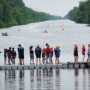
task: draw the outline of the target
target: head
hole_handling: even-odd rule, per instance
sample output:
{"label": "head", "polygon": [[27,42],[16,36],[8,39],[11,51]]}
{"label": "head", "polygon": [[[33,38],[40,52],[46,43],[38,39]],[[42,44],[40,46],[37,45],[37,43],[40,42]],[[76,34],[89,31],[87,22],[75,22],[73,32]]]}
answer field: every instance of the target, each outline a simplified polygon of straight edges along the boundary
{"label": "head", "polygon": [[83,44],[82,47],[85,47],[85,44]]}
{"label": "head", "polygon": [[9,47],[9,50],[11,50],[11,47]]}
{"label": "head", "polygon": [[4,52],[5,51],[8,49],[4,48]]}
{"label": "head", "polygon": [[87,46],[90,47],[90,44]]}
{"label": "head", "polygon": [[11,49],[14,50],[14,47]]}
{"label": "head", "polygon": [[32,47],[34,46],[30,46],[30,49],[34,48]]}
{"label": "head", "polygon": [[50,44],[46,43],[46,47],[50,46],[48,45]]}
{"label": "head", "polygon": [[39,47],[39,45],[36,46]]}
{"label": "head", "polygon": [[77,44],[74,44],[74,50],[78,49],[78,48]]}
{"label": "head", "polygon": [[21,44],[19,44],[18,47],[21,47]]}

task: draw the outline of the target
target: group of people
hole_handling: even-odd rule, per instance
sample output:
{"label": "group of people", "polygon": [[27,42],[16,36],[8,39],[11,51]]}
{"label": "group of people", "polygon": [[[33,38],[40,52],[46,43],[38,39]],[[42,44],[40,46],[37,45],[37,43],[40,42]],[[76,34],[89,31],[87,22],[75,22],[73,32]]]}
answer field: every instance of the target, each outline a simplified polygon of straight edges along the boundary
{"label": "group of people", "polygon": [[[45,64],[53,64],[53,60],[52,59],[53,55],[53,51],[55,53],[55,57],[56,57],[55,61],[57,61],[54,63],[59,64],[60,62],[60,58],[59,60],[60,54],[61,51],[59,46],[55,46],[57,47],[53,50],[52,46],[51,48],[50,46],[47,42],[46,44],[46,47],[42,49],[41,49],[39,45],[37,45],[37,47],[35,49],[36,60],[36,64],[41,64],[41,56],[42,58],[42,63]],[[34,53],[33,46],[30,46],[29,50],[30,52],[30,64],[34,64]]]}
{"label": "group of people", "polygon": [[[73,51],[74,59],[75,63],[78,63],[78,56],[79,58],[78,54],[79,50],[78,52],[78,47],[76,43],[74,46],[74,53]],[[82,49],[83,61],[82,59],[83,63],[85,58],[86,52],[86,48],[84,44],[82,45]],[[87,62],[90,62],[90,43],[88,46],[87,55],[88,55]]]}
{"label": "group of people", "polygon": [[[34,51],[33,46],[31,46],[29,47],[30,59],[30,64],[35,64],[34,60],[36,55],[36,64],[43,64],[41,63],[46,64],[53,64],[53,59],[52,59],[55,54],[55,64],[60,64],[60,55],[61,51],[60,46],[55,46],[57,47],[53,49],[48,43],[46,43],[45,48],[41,48],[38,44]],[[14,64],[15,64],[15,60],[17,54],[18,56],[19,60],[19,64],[22,65],[24,65],[24,48],[20,45],[22,44],[19,44],[17,50],[18,50],[18,54],[15,53],[17,52],[15,51],[13,46],[12,49],[10,46],[9,49],[4,48],[4,64],[6,64],[7,60],[9,65]],[[78,54],[79,50],[78,52],[78,45],[76,44],[75,43],[73,52],[74,58],[75,63],[78,63],[78,56],[79,58]],[[82,49],[83,61],[84,62],[85,57],[86,53],[86,49],[85,45],[82,45]],[[87,56],[88,54],[87,62],[90,62],[90,43],[88,46]],[[8,61],[7,59],[8,57]]]}
{"label": "group of people", "polygon": [[[10,46],[9,49],[4,48],[4,62],[5,66],[7,63],[6,62],[8,61],[8,65],[15,64],[16,54],[17,56],[15,49],[14,51],[14,47],[11,48]],[[24,49],[21,45],[20,43],[18,46],[18,52],[19,64],[22,65],[23,64],[24,66]],[[8,59],[9,60],[7,60],[7,59]]]}
{"label": "group of people", "polygon": [[14,49],[14,47],[11,48],[10,46],[9,49],[4,48],[4,64],[6,64],[7,60],[8,57],[8,64],[10,65],[12,61],[12,64],[15,64],[16,52]]}
{"label": "group of people", "polygon": [[[50,46],[47,42],[45,46],[46,46],[46,47],[42,49],[41,48],[38,44],[36,48],[34,49],[36,50],[33,50],[33,46],[31,46],[29,47],[30,57],[30,64],[34,64],[34,59],[36,55],[36,64],[43,64],[41,63],[46,64],[53,64],[53,59],[52,61],[53,53],[55,53],[55,59],[56,57],[55,62],[57,64],[61,63],[60,62],[60,57],[59,59],[60,55],[60,51],[61,53],[60,46],[56,46],[56,48],[54,48],[54,51],[52,47],[50,47]],[[4,63],[5,65],[8,57],[8,63],[9,65],[14,64],[15,64],[15,60],[16,56],[17,55],[15,49],[14,51],[14,46],[13,48],[9,47],[9,49],[6,49],[5,47],[4,52]],[[19,44],[17,49],[18,51],[19,64],[22,65],[24,65],[24,48],[20,45],[22,44]]]}

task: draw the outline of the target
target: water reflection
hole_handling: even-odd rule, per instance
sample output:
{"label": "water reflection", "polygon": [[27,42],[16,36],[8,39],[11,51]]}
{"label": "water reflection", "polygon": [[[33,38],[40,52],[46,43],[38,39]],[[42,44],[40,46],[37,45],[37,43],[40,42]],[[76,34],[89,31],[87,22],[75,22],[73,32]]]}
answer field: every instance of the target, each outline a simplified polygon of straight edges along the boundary
{"label": "water reflection", "polygon": [[15,81],[16,73],[15,75],[15,70],[7,70],[3,71],[5,72],[5,90],[15,90],[15,86],[16,88],[15,84],[16,82]]}
{"label": "water reflection", "polygon": [[87,69],[88,73],[88,85],[89,89],[87,90],[90,90],[90,69]]}
{"label": "water reflection", "polygon": [[75,69],[75,90],[79,90],[79,85],[78,74],[79,74],[78,69]]}
{"label": "water reflection", "polygon": [[19,86],[19,90],[25,90],[25,88],[24,84],[25,86],[24,81],[24,70],[19,70],[19,84],[18,82]]}
{"label": "water reflection", "polygon": [[24,70],[20,70],[19,73],[19,78],[24,78]]}
{"label": "water reflection", "polygon": [[83,69],[83,90],[86,90],[86,71],[87,70]]}
{"label": "water reflection", "polygon": [[1,90],[66,90],[64,89],[71,90],[69,89],[74,90],[90,90],[90,69],[82,69],[68,70],[52,69],[35,69],[37,70],[32,69],[32,70],[6,70],[2,72],[4,72],[3,76],[5,77],[0,78],[0,82],[2,82],[1,80],[5,79],[4,80],[4,84],[1,84],[1,87],[5,88]]}

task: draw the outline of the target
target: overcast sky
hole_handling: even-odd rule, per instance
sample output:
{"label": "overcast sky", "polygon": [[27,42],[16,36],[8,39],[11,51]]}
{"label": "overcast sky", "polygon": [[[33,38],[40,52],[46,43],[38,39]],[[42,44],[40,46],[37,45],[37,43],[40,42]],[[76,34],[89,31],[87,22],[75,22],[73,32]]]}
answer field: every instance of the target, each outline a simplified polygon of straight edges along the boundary
{"label": "overcast sky", "polygon": [[50,14],[55,15],[63,16],[67,14],[69,10],[70,11],[74,6],[78,6],[80,1],[86,1],[84,0],[23,0],[26,6],[32,8],[32,9],[37,11],[46,12]]}

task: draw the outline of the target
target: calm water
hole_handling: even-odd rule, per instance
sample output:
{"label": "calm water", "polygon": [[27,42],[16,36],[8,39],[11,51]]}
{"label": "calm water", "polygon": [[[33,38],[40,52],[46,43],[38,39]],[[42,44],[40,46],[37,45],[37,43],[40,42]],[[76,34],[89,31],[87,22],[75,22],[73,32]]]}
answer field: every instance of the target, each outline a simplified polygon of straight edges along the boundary
{"label": "calm water", "polygon": [[90,90],[90,69],[78,69],[80,70],[76,69],[74,70],[62,69],[58,70],[57,68],[57,70],[53,69],[49,70],[45,69],[46,70],[42,70],[38,69],[40,70],[18,70],[14,71],[12,70],[0,71],[0,90]]}

